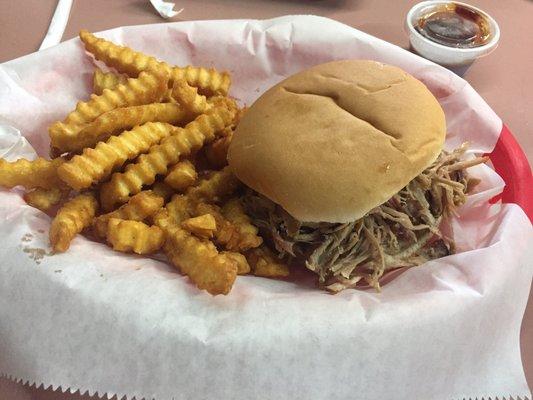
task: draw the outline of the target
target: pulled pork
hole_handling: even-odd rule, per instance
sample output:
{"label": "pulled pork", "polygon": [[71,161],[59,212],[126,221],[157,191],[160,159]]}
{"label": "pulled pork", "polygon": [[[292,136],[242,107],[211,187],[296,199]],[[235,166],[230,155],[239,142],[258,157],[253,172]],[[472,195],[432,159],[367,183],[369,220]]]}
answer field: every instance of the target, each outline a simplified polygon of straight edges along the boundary
{"label": "pulled pork", "polygon": [[468,146],[464,145],[451,152],[442,151],[436,160],[425,170],[385,203],[373,209],[357,221],[346,223],[313,223],[298,221],[271,200],[249,189],[242,198],[245,208],[263,235],[277,251],[280,258],[290,261],[304,261],[307,268],[318,274],[320,286],[334,292],[355,286],[361,279],[379,290],[379,280],[385,271],[395,268],[419,265],[428,260],[445,256],[453,252],[453,243],[443,238],[439,231],[439,224],[444,216],[455,213],[455,208],[466,202],[466,195],[479,181],[468,176],[465,169],[487,161],[481,157],[469,160],[460,160]]}

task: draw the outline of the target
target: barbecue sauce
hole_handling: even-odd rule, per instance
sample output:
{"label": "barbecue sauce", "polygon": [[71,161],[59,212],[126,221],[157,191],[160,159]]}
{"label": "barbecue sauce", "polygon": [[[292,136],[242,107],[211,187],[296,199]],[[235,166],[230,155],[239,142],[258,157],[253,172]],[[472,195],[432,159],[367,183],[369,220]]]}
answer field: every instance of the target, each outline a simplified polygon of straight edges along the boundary
{"label": "barbecue sauce", "polygon": [[415,28],[420,34],[432,41],[449,47],[462,48],[470,48],[482,46],[488,42],[491,35],[489,23],[487,19],[484,15],[473,9],[454,3],[447,3],[439,6],[430,10],[419,18]]}

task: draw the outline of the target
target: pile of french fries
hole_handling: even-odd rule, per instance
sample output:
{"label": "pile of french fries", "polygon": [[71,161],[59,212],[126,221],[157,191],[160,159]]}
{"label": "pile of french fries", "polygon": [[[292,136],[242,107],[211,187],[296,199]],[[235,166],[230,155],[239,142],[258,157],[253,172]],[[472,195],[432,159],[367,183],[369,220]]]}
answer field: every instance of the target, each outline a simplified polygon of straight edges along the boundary
{"label": "pile of french fries", "polygon": [[93,93],[87,101],[80,101],[64,120],[53,123],[49,128],[51,159],[40,158],[30,161],[23,158],[11,163],[0,159],[0,185],[9,188],[22,185],[25,189],[24,199],[29,205],[49,213],[57,210],[50,226],[49,239],[54,252],[66,252],[76,235],[82,232],[92,232],[92,237],[107,243],[116,251],[147,255],[162,251],[173,265],[199,287],[214,295],[229,293],[238,274],[252,273],[259,276],[274,277],[288,277],[289,269],[264,246],[256,228],[245,213],[239,198],[240,183],[227,167],[226,155],[234,130],[243,111],[228,94],[230,79],[228,74],[200,67],[178,67],[97,37],[86,31],[80,31],[80,38],[89,53],[108,67],[109,73],[96,68],[94,72]]}

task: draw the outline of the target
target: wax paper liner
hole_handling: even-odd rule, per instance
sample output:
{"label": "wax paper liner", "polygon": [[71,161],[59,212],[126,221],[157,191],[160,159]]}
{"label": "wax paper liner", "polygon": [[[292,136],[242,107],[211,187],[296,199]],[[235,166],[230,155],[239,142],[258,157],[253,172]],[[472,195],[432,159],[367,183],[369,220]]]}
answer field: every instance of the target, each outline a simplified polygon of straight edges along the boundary
{"label": "wax paper liner", "polygon": [[[0,241],[0,373],[25,382],[108,396],[166,399],[393,399],[448,399],[530,396],[520,360],[519,331],[532,277],[531,226],[522,210],[515,205],[489,206],[487,200],[500,191],[504,182],[487,166],[476,166],[472,174],[483,178],[483,183],[452,223],[460,253],[409,270],[385,286],[382,293],[349,290],[332,297],[301,281],[279,281],[239,276],[231,295],[212,297],[198,290],[166,264],[149,258],[122,255],[80,236],[74,240],[68,253],[49,257],[47,235],[50,217],[25,205],[19,191],[0,191]],[[495,146],[502,122],[466,82],[449,71],[404,50],[332,20],[311,16],[289,16],[265,21],[202,21],[119,28],[101,34],[106,37],[152,54],[171,63],[211,66],[231,71],[234,82],[230,93],[248,105],[265,89],[294,72],[325,61],[349,58],[374,59],[400,66],[426,83],[445,109],[448,126],[447,149],[469,140],[472,152],[488,152]],[[76,38],[53,48],[0,65],[0,144],[7,159],[32,154],[29,142],[39,154],[48,149],[47,125],[65,115],[78,100],[90,94],[93,64]]]}

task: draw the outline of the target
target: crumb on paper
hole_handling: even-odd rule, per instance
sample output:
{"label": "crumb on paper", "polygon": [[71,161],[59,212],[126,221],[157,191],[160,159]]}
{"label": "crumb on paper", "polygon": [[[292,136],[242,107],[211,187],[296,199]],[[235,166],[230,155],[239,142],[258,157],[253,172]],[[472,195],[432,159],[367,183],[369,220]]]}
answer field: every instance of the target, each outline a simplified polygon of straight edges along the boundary
{"label": "crumb on paper", "polygon": [[30,258],[30,259],[34,260],[37,264],[40,264],[45,255],[49,255],[49,253],[47,253],[45,249],[39,248],[28,247],[24,247],[22,252],[29,254]]}
{"label": "crumb on paper", "polygon": [[136,265],[135,270],[140,270],[143,268],[141,266],[137,266]]}
{"label": "crumb on paper", "polygon": [[33,235],[30,233],[26,233],[26,234],[22,236],[21,241],[24,242],[29,242],[33,239]]}
{"label": "crumb on paper", "polygon": [[60,270],[54,270],[55,273],[60,273],[63,271],[59,269]]}
{"label": "crumb on paper", "polygon": [[43,229],[39,229],[36,231],[42,234],[46,233],[45,232],[45,230]]}
{"label": "crumb on paper", "polygon": [[102,277],[103,279],[104,276],[101,272],[100,277]]}

